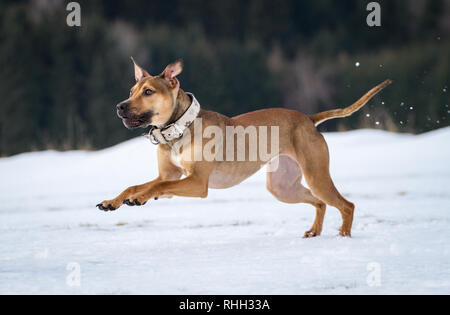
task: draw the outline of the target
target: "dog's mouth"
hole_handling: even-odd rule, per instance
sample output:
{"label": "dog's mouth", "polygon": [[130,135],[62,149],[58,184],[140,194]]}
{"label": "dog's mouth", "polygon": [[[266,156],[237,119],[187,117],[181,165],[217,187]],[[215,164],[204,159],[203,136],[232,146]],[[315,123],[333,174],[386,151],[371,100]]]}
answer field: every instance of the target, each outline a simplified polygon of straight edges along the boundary
{"label": "dog's mouth", "polygon": [[143,127],[143,128],[147,127],[150,123],[151,114],[147,113],[139,116],[135,116],[117,115],[121,118],[123,123],[125,127],[129,129],[133,129]]}
{"label": "dog's mouth", "polygon": [[123,118],[122,120],[125,127],[129,129],[139,128],[139,127],[143,125],[143,122],[138,119]]}

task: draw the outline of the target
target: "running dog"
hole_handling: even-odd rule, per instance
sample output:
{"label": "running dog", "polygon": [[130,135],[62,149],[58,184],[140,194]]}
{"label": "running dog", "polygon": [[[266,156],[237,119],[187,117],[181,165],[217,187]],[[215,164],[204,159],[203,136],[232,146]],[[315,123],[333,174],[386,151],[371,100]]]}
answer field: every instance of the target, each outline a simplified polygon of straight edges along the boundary
{"label": "running dog", "polygon": [[[343,222],[340,232],[341,236],[350,238],[355,206],[340,194],[333,183],[329,170],[329,154],[328,147],[323,137],[316,128],[320,124],[331,119],[347,117],[358,111],[379,92],[393,82],[389,79],[375,87],[354,104],[344,109],[337,109],[323,112],[310,116],[291,110],[281,108],[260,110],[230,118],[215,112],[202,110],[198,102],[192,94],[184,92],[177,77],[183,71],[183,62],[179,61],[169,64],[161,74],[153,76],[137,64],[133,59],[136,83],[132,88],[129,98],[117,105],[117,114],[128,129],[152,127],[148,136],[153,143],[158,145],[158,161],[159,177],[145,184],[129,187],[114,199],[105,201],[96,206],[103,211],[114,211],[123,205],[134,206],[144,206],[150,199],[169,198],[174,196],[207,198],[209,189],[225,189],[239,184],[251,176],[266,164],[270,166],[276,160],[277,165],[276,170],[267,172],[267,188],[279,201],[292,204],[305,203],[313,205],[316,209],[316,217],[312,227],[303,235],[307,238],[321,235],[324,217],[327,205],[337,208],[342,216]],[[279,150],[272,153],[270,161],[259,159],[246,161],[193,159],[191,154],[199,144],[194,140],[194,120],[202,120],[202,131],[211,126],[218,127],[225,135],[227,127],[256,127],[267,126],[279,128],[278,140],[269,137],[268,142],[277,141]],[[174,145],[187,141],[189,149],[173,150]],[[249,154],[249,141],[245,141],[246,158]],[[303,175],[310,189],[305,188],[301,183]],[[237,151],[237,143],[232,147]],[[202,142],[200,150],[204,147]]]}

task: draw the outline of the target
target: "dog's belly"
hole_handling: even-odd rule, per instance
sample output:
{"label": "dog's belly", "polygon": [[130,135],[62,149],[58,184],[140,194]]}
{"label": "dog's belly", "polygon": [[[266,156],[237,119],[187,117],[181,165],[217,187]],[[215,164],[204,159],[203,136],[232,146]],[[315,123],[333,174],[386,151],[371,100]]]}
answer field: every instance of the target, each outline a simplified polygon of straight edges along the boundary
{"label": "dog's belly", "polygon": [[251,176],[259,170],[264,164],[260,163],[241,162],[237,165],[232,163],[224,162],[218,164],[211,173],[209,179],[209,183],[208,187],[214,189],[224,189],[229,188],[235,186],[239,184]]}
{"label": "dog's belly", "polygon": [[232,187],[242,182],[245,178],[244,179],[236,178],[235,176],[222,172],[218,171],[214,171],[210,174],[208,187],[214,189],[224,189]]}

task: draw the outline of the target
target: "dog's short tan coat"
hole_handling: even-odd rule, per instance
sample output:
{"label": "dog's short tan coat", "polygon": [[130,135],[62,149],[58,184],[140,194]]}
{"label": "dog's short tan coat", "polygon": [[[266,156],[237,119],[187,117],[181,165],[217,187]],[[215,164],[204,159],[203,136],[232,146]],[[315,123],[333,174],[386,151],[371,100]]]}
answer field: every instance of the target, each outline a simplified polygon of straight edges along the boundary
{"label": "dog's short tan coat", "polygon": [[[327,204],[337,208],[342,215],[343,223],[339,234],[343,236],[351,236],[351,231],[355,206],[338,192],[329,174],[329,155],[328,148],[323,136],[317,131],[316,126],[329,119],[349,116],[361,108],[373,97],[392,82],[387,80],[370,91],[353,105],[347,108],[328,111],[311,116],[307,116],[296,111],[284,109],[270,109],[257,111],[230,118],[214,112],[201,110],[197,118],[202,118],[202,127],[218,126],[225,132],[226,126],[279,126],[279,138],[278,167],[275,171],[267,173],[267,189],[279,200],[286,203],[307,203],[316,207],[316,218],[311,229],[305,233],[305,237],[315,237],[321,234],[324,217]],[[159,177],[150,182],[128,188],[113,200],[104,201],[97,206],[104,211],[117,210],[123,203],[131,206],[143,205],[151,199],[176,196],[207,198],[209,188],[223,189],[235,186],[251,176],[267,163],[263,161],[194,161],[190,155],[194,148],[174,154],[171,143],[158,145],[158,157]],[[191,99],[181,88],[177,77],[184,67],[181,60],[167,66],[163,73],[157,76],[152,76],[135,63],[135,75],[137,83],[131,90],[130,98],[118,105],[118,113],[128,128],[145,127],[151,125],[162,127],[180,118],[191,103]],[[303,186],[301,182],[303,175],[310,189]],[[190,134],[195,135],[190,125]],[[190,139],[191,147],[196,142]],[[246,151],[248,156],[248,143],[246,143]],[[176,141],[187,141],[185,138]]]}

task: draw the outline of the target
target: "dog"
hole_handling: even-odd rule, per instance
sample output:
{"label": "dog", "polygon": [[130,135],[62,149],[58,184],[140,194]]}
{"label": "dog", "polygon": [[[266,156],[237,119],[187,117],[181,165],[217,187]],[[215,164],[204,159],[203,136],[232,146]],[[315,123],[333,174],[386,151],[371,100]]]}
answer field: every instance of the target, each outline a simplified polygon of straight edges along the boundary
{"label": "dog", "polygon": [[[290,204],[305,203],[310,204],[316,208],[316,216],[312,227],[304,233],[305,238],[318,237],[321,233],[327,204],[340,210],[343,222],[339,234],[344,237],[351,237],[355,205],[344,198],[335,187],[329,172],[329,153],[326,141],[316,128],[320,124],[331,119],[347,117],[358,111],[379,92],[392,83],[391,79],[387,80],[371,90],[355,103],[347,108],[331,110],[308,116],[293,110],[279,108],[260,110],[230,118],[215,112],[203,110],[193,95],[183,91],[177,78],[183,70],[182,60],[169,64],[161,74],[153,76],[137,64],[133,59],[136,84],[132,87],[129,98],[117,105],[117,114],[128,129],[152,127],[148,136],[157,147],[159,177],[145,184],[129,187],[114,199],[101,202],[97,207],[104,211],[115,211],[123,205],[134,206],[143,206],[151,199],[170,198],[174,196],[207,198],[209,189],[225,189],[239,184],[266,165],[270,165],[277,159],[276,171],[267,171],[267,189],[279,201]],[[192,159],[192,150],[204,148],[204,144],[199,145],[191,139],[195,131],[193,121],[202,120],[202,132],[207,128],[213,126],[226,133],[227,127],[271,126],[279,129],[278,139],[269,136],[269,143],[278,140],[278,151],[272,153],[269,160],[258,159],[245,161]],[[189,150],[184,149],[174,153],[173,146],[181,142],[187,142]],[[248,157],[249,143],[245,141],[245,152]],[[309,188],[304,187],[301,182],[303,175]],[[237,144],[233,144],[232,150],[237,151]]]}

